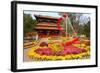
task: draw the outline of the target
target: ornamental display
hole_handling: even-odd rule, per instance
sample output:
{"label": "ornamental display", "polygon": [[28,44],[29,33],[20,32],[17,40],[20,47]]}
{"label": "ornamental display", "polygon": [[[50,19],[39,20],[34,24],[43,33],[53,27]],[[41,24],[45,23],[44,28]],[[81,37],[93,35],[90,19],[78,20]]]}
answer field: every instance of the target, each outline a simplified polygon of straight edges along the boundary
{"label": "ornamental display", "polygon": [[[81,40],[77,37],[75,38],[64,37],[62,37],[58,39],[60,40],[58,41],[63,41],[62,42],[55,42],[54,38],[45,38],[48,39],[48,42],[42,42],[33,47],[29,50],[27,54],[29,57],[30,58],[34,60],[39,60],[37,61],[46,60],[64,60],[79,59],[85,59],[90,57],[90,45],[85,44],[90,42],[86,41],[85,42],[83,41],[79,41]],[[65,40],[65,38],[66,38],[66,43],[65,41],[64,43],[63,40]],[[69,40],[67,40],[67,39],[71,39]],[[75,40],[76,39],[78,40]],[[71,42],[73,43],[70,43]]]}
{"label": "ornamental display", "polygon": [[[65,60],[82,59],[89,59],[90,57],[90,42],[89,37],[87,37],[85,36],[90,34],[89,33],[85,35],[80,33],[77,33],[81,31],[81,28],[80,31],[78,31],[80,26],[82,27],[82,25],[76,24],[81,21],[77,18],[80,18],[77,16],[83,17],[80,15],[84,15],[85,14],[71,13],[67,13],[63,12],[61,13],[57,13],[53,15],[57,16],[56,15],[59,17],[53,17],[52,15],[48,16],[50,15],[42,15],[34,14],[34,26],[31,31],[32,32],[25,32],[24,39],[24,50],[27,49],[27,51],[25,51],[25,57],[24,57],[26,61],[26,57],[32,61],[43,61],[47,60],[45,61],[52,60]],[[89,21],[86,23],[89,24]],[[72,26],[72,22],[74,23]],[[31,29],[26,28],[29,30]],[[48,12],[47,14],[49,14]]]}

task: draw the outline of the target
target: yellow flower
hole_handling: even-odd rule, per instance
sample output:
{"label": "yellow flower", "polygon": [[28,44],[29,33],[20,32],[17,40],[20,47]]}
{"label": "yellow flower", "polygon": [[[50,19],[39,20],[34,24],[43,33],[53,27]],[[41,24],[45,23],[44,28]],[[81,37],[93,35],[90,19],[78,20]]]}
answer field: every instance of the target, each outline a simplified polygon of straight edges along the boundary
{"label": "yellow flower", "polygon": [[72,55],[65,55],[65,59],[69,59],[68,60],[73,58],[70,56]]}
{"label": "yellow flower", "polygon": [[55,56],[56,61],[57,60],[61,60],[62,59],[58,56]]}
{"label": "yellow flower", "polygon": [[56,60],[56,56],[52,56],[52,60]]}
{"label": "yellow flower", "polygon": [[87,51],[87,55],[90,56],[90,51]]}
{"label": "yellow flower", "polygon": [[80,44],[73,44],[73,46],[78,47],[80,47]]}
{"label": "yellow flower", "polygon": [[61,56],[61,59],[64,60],[65,60],[65,56]]}
{"label": "yellow flower", "polygon": [[71,55],[73,59],[77,59],[79,57],[75,54],[73,54]]}
{"label": "yellow flower", "polygon": [[54,56],[46,56],[47,59],[52,60],[52,57]]}
{"label": "yellow flower", "polygon": [[86,46],[85,48],[87,51],[90,50],[90,46]]}
{"label": "yellow flower", "polygon": [[85,44],[81,44],[81,47],[85,47],[86,45]]}

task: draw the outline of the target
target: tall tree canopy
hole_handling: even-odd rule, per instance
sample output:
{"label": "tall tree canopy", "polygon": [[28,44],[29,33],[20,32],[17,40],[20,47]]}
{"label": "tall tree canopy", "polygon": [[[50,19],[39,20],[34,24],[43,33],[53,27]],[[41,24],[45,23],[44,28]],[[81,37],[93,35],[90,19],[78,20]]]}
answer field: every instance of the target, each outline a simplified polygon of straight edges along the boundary
{"label": "tall tree canopy", "polygon": [[24,33],[29,32],[35,31],[34,30],[34,28],[37,23],[38,22],[34,19],[32,17],[30,14],[24,14],[23,18],[24,16]]}

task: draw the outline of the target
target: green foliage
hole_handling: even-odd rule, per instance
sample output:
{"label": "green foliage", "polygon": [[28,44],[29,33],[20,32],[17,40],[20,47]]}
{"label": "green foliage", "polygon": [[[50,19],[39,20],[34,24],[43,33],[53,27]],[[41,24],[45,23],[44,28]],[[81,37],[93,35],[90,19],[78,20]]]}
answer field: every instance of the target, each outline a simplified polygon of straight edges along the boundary
{"label": "green foliage", "polygon": [[36,20],[32,18],[30,14],[24,14],[23,18],[24,16],[24,33],[29,32],[35,31],[34,30],[34,28],[37,23],[37,21]]}
{"label": "green foliage", "polygon": [[90,38],[90,21],[88,21],[88,23],[81,25],[79,25],[78,32],[79,37],[81,35],[86,35],[87,38]]}
{"label": "green foliage", "polygon": [[90,20],[86,25],[85,23],[83,27],[84,29],[83,30],[83,34],[87,35],[85,36],[89,38],[90,36]]}
{"label": "green foliage", "polygon": [[79,36],[83,34],[84,29],[84,25],[79,25],[78,32],[77,30],[78,36]]}

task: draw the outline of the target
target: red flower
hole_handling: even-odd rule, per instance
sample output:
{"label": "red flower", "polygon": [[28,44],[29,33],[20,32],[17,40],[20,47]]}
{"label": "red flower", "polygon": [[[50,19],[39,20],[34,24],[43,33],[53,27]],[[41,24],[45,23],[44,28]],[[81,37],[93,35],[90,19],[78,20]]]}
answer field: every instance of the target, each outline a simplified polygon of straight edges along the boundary
{"label": "red flower", "polygon": [[50,48],[38,48],[40,49],[36,49],[35,52],[41,55],[52,55],[53,52],[52,51]]}
{"label": "red flower", "polygon": [[79,41],[79,37],[74,38],[72,41],[70,41],[65,43],[66,46],[72,45],[74,43],[78,41]]}
{"label": "red flower", "polygon": [[73,46],[67,46],[61,51],[62,55],[71,54],[78,54],[83,52],[87,52],[85,51],[87,50],[83,49]]}

